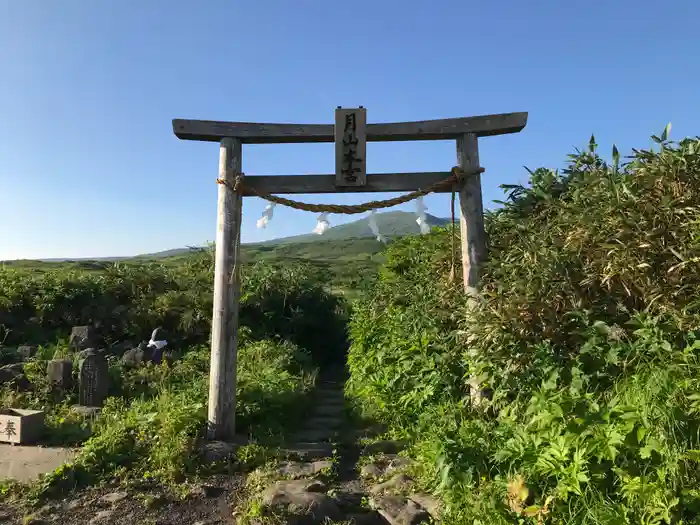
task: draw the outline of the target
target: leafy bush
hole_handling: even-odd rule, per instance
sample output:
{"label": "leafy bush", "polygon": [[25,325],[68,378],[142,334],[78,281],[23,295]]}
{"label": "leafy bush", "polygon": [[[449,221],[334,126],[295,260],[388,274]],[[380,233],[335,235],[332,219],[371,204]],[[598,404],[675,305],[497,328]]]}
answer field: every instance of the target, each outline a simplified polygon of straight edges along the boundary
{"label": "leafy bush", "polygon": [[[370,406],[380,417],[399,418],[403,424],[412,421],[429,406],[458,396],[462,388],[462,351],[457,344],[456,326],[462,311],[458,307],[464,303],[464,296],[457,287],[445,286],[449,270],[448,257],[450,242],[447,230],[441,229],[426,237],[409,237],[393,243],[386,250],[387,261],[381,271],[375,284],[354,307],[350,323],[351,350],[347,360],[350,372],[348,387],[355,395],[375,401]],[[445,282],[436,286],[436,280]]]}
{"label": "leafy bush", "polygon": [[[180,259],[177,265],[150,262],[138,263],[115,263],[93,271],[55,269],[33,273],[22,269],[0,269],[0,325],[7,331],[7,344],[40,343],[66,336],[74,325],[93,324],[98,326],[108,342],[130,338],[144,339],[148,337],[155,326],[162,326],[184,345],[206,343],[210,332],[213,294],[213,249],[195,251]],[[242,278],[241,323],[253,329],[256,338],[278,337],[291,341],[308,350],[318,359],[344,360],[346,345],[344,303],[329,292],[321,273],[306,263],[283,263],[260,262],[250,266],[245,266]]]}
{"label": "leafy bush", "polygon": [[[154,325],[164,326],[186,350],[176,363],[148,364],[131,370],[117,358],[109,358],[110,396],[99,418],[93,424],[70,409],[78,400],[75,392],[57,393],[49,386],[45,375],[47,360],[56,355],[77,360],[64,339],[41,347],[34,358],[23,365],[33,389],[18,393],[7,387],[0,390],[0,405],[45,409],[47,426],[46,443],[82,446],[77,460],[51,474],[33,489],[37,496],[108,478],[132,479],[137,477],[171,484],[201,468],[196,445],[205,428],[210,356],[206,342],[210,329],[212,302],[212,251],[198,251],[182,259],[177,266],[149,264],[140,265],[112,264],[89,272],[59,269],[31,274],[20,270],[0,270],[1,316],[15,342],[34,338],[46,343],[47,334],[64,335],[73,324],[98,323],[109,340],[147,336]],[[290,265],[280,268],[265,262],[244,268],[238,356],[236,430],[263,444],[276,443],[282,432],[297,425],[306,406],[306,394],[313,385],[319,360],[344,358],[344,305],[327,291],[324,281],[306,265]],[[15,359],[10,351],[2,359]]]}
{"label": "leafy bush", "polygon": [[[426,485],[442,494],[448,503],[447,522],[490,524],[511,523],[694,523],[700,521],[698,384],[700,377],[697,336],[700,275],[700,140],[690,138],[674,144],[661,137],[657,151],[635,150],[629,162],[621,166],[616,148],[610,165],[597,156],[594,138],[587,151],[574,154],[563,174],[545,168],[532,171],[530,187],[509,187],[510,197],[501,209],[486,216],[490,260],[484,267],[480,302],[468,306],[444,277],[449,258],[447,230],[435,233],[423,240],[400,241],[393,246],[375,290],[353,313],[349,362],[353,376],[350,387],[366,407],[393,423],[395,431],[414,434]],[[469,378],[476,378],[491,394],[479,407],[469,402]]]}

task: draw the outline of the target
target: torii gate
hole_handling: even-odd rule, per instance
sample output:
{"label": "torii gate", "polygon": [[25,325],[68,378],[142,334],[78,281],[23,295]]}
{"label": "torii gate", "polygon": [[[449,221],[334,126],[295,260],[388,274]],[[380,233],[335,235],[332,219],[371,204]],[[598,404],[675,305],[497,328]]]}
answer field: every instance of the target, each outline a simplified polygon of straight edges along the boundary
{"label": "torii gate", "polygon": [[[283,124],[228,122],[176,119],[172,121],[174,134],[181,139],[220,143],[217,231],[215,243],[215,265],[208,414],[208,439],[233,440],[235,431],[236,375],[240,286],[239,263],[243,196],[269,196],[275,194],[301,194],[357,192],[402,192],[430,188],[430,192],[458,192],[460,201],[460,221],[463,280],[466,294],[475,294],[479,267],[485,261],[486,253],[478,144],[478,137],[515,133],[519,132],[527,125],[527,112],[411,122],[367,124],[365,108],[344,108],[337,107],[335,124]],[[323,143],[336,142],[336,174],[314,175],[242,176],[242,144],[303,143]],[[456,140],[458,168],[465,177],[456,178],[458,172],[431,172],[366,174],[366,141],[414,141],[418,140]]]}

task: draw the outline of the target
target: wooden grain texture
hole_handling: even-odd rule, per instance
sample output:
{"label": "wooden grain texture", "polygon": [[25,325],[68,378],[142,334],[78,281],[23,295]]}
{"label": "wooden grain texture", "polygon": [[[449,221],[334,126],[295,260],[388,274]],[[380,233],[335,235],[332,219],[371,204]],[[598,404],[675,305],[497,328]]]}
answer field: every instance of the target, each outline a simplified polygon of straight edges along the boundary
{"label": "wooden grain texture", "polygon": [[[177,137],[184,140],[211,141],[217,142],[226,137],[234,137],[245,143],[312,143],[335,142],[334,124],[293,124],[229,122],[180,119],[174,119],[172,123],[174,132]],[[367,124],[367,141],[400,141],[456,139],[466,133],[471,133],[478,137],[514,133],[521,131],[527,124],[528,112],[521,112],[458,118],[396,123],[383,123]]]}
{"label": "wooden grain texture", "polygon": [[[460,218],[461,245],[463,268],[463,277],[465,292],[469,295],[475,296],[479,279],[479,270],[486,258],[487,252],[484,225],[481,180],[480,174],[468,176],[459,191],[460,208],[461,212]],[[476,134],[465,134],[457,140],[457,158],[459,167],[466,171],[476,170],[479,166],[478,141]]]}
{"label": "wooden grain texture", "polygon": [[[367,180],[366,165],[366,123],[367,119],[366,108],[337,108],[335,112],[335,124],[334,128],[336,152],[336,187],[351,187],[364,186]],[[348,116],[354,120],[352,129],[348,130],[346,125]],[[353,172],[350,179],[344,170],[352,169]],[[356,160],[348,162],[349,158]]]}
{"label": "wooden grain texture", "polygon": [[[239,255],[242,201],[241,195],[232,191],[221,183],[218,188],[217,228],[215,246],[215,262],[209,393],[207,437],[212,440],[232,440],[235,432],[236,359],[238,332],[238,309],[239,281],[236,262]],[[241,173],[242,151],[241,142],[233,138],[224,138],[220,146],[219,177],[233,185],[237,173]]]}
{"label": "wooden grain texture", "polygon": [[[336,187],[336,175],[330,174],[308,175],[251,175],[245,177],[244,196],[254,196],[251,191],[246,192],[245,187],[272,194],[307,194],[332,193],[399,192],[411,191],[426,188],[451,176],[451,172],[417,172],[415,173],[393,173],[367,174],[367,184],[363,186]],[[436,191],[436,193],[451,192],[451,187],[446,188]]]}

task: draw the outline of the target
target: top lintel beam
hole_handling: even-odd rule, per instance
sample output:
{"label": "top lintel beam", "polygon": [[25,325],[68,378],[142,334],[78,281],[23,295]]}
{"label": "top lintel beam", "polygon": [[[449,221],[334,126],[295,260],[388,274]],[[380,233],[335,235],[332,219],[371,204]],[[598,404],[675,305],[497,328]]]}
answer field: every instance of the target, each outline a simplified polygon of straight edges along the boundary
{"label": "top lintel beam", "polygon": [[[178,139],[217,142],[226,137],[232,137],[249,144],[295,143],[330,143],[335,141],[334,124],[288,124],[232,122],[173,119],[173,130]],[[519,112],[460,118],[394,123],[381,123],[367,124],[366,133],[368,141],[406,141],[455,139],[467,133],[472,133],[479,137],[515,133],[526,127],[528,112]]]}

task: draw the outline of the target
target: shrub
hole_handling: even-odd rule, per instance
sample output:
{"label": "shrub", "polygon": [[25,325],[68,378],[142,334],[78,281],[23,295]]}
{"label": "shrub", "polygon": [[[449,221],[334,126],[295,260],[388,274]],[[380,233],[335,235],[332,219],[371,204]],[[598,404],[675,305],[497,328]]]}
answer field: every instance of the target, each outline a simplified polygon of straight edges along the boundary
{"label": "shrub", "polygon": [[[395,431],[416,433],[416,453],[422,460],[425,484],[443,495],[448,504],[447,522],[491,524],[502,523],[648,523],[695,522],[698,518],[698,404],[697,384],[700,379],[697,338],[700,246],[700,139],[686,139],[674,145],[663,136],[656,151],[637,150],[624,166],[614,148],[612,165],[600,159],[593,138],[587,151],[574,153],[563,175],[549,169],[532,170],[530,187],[511,187],[508,202],[486,217],[490,259],[483,269],[481,299],[475,306],[467,306],[444,276],[449,257],[447,231],[439,231],[421,240],[404,240],[393,245],[375,291],[358,307],[352,318],[351,389],[366,407],[394,423]],[[467,377],[476,377],[493,392],[479,409],[466,402]],[[380,319],[389,330],[385,335],[376,327]]]}
{"label": "shrub", "polygon": [[[208,341],[211,325],[213,289],[213,250],[195,250],[175,265],[171,263],[115,263],[94,271],[88,271],[58,268],[40,272],[31,272],[21,269],[0,269],[0,326],[3,339],[7,330],[7,344],[41,343],[68,335],[72,326],[87,324],[98,325],[108,342],[130,338],[147,339],[155,326],[161,326],[176,337],[181,345],[200,344]],[[250,327],[256,338],[282,338],[309,350],[316,359],[344,360],[346,345],[344,302],[328,291],[323,275],[309,264],[301,263],[276,264],[262,262],[243,268],[240,322]]]}

